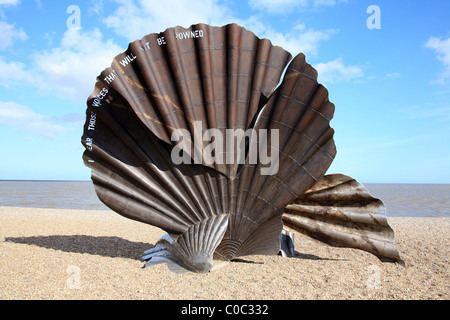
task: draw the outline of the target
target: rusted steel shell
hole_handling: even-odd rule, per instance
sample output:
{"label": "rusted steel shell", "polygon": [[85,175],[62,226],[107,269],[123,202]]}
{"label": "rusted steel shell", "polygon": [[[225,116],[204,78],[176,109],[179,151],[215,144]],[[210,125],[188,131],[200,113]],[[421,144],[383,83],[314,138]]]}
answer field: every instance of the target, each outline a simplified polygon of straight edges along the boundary
{"label": "rusted steel shell", "polygon": [[352,178],[341,174],[324,175],[324,177],[308,191],[284,208],[283,220],[284,226],[287,230],[298,232],[332,246],[360,249],[376,255],[380,260],[403,263],[394,243],[394,232],[388,223],[383,202],[373,197],[363,185]]}
{"label": "rusted steel shell", "polygon": [[[193,226],[203,223],[205,231],[214,220],[210,217],[226,215],[227,229],[220,244],[214,239],[216,247],[214,254],[216,258],[227,259],[250,254],[277,254],[280,249],[281,217],[285,206],[298,198],[321,179],[330,165],[336,153],[330,121],[334,112],[334,105],[328,101],[328,91],[317,82],[317,72],[306,62],[303,53],[292,59],[289,53],[235,24],[220,27],[198,24],[186,29],[179,27],[171,28],[160,34],[152,34],[130,44],[128,50],[114,59],[113,64],[98,77],[94,92],[89,98],[82,142],[86,149],[83,157],[86,165],[91,168],[92,178],[98,197],[113,210],[126,217],[156,226],[168,232],[176,240],[187,235]],[[266,164],[252,163],[247,153],[244,164],[192,163],[174,164],[170,156],[174,146],[171,136],[176,129],[184,129],[192,135],[196,132],[195,123],[201,123],[202,133],[213,127],[224,133],[227,129],[253,129],[279,132],[279,140],[258,141],[258,147],[267,149],[268,154],[279,154],[278,169],[274,174],[263,174]],[[283,81],[278,86],[281,75],[289,62]],[[206,237],[206,233],[198,232],[195,237]],[[238,151],[245,152],[248,143]]]}
{"label": "rusted steel shell", "polygon": [[[101,73],[97,89],[90,97],[94,99],[106,84],[108,89],[120,94],[144,125],[159,138],[170,145],[174,145],[170,137],[175,130],[185,129],[194,137],[195,121],[200,121],[202,134],[207,130],[212,128],[220,130],[224,136],[226,129],[248,129],[265,102],[266,97],[276,88],[285,67],[292,57],[290,53],[279,47],[273,46],[269,40],[257,38],[253,33],[235,24],[220,27],[198,24],[186,29],[180,27],[170,28],[159,34],[151,34],[130,44],[128,50],[115,58],[111,67]],[[237,166],[227,166],[219,163],[209,164],[204,162],[201,164],[210,166],[232,178],[236,175]],[[204,150],[191,150],[193,155]]]}

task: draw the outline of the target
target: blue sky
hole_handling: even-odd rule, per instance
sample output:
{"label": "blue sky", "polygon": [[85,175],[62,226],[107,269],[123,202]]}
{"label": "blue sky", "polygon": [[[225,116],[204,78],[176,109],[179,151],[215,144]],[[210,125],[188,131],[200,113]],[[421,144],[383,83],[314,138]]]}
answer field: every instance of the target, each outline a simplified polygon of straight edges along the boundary
{"label": "blue sky", "polygon": [[[319,73],[319,81],[329,89],[330,99],[337,107],[332,123],[338,153],[328,173],[345,173],[364,183],[376,182],[401,183],[450,183],[450,20],[450,1],[362,0],[192,0],[188,1],[100,0],[72,1],[28,0],[0,0],[0,132],[1,140],[0,179],[90,180],[90,170],[82,164],[83,147],[80,142],[85,118],[86,100],[92,91],[97,75],[111,64],[113,57],[125,50],[130,42],[177,25],[186,27],[199,22],[220,25],[235,22],[295,54],[302,52]],[[366,10],[374,4],[380,9],[380,19],[373,20],[375,12]],[[73,20],[74,11],[67,9],[76,4],[80,13],[80,20]],[[367,20],[379,23],[380,29],[368,29]],[[68,28],[68,23],[79,22],[80,28]]]}

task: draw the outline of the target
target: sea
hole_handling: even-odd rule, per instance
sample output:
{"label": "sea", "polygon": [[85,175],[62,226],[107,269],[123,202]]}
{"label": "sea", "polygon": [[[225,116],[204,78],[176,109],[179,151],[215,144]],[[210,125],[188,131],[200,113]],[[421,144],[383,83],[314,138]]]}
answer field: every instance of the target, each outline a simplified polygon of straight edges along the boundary
{"label": "sea", "polygon": [[[0,180],[0,206],[45,208],[91,210],[110,210],[98,199],[91,181],[22,181]],[[386,216],[391,217],[450,217],[450,184],[400,184],[366,183],[365,186],[374,197],[382,200],[386,208]]]}

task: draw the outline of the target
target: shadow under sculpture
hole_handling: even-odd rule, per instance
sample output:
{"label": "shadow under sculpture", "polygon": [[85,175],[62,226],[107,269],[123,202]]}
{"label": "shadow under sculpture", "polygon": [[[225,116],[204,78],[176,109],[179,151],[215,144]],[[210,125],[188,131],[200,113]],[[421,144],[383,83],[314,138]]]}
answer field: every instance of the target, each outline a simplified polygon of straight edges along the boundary
{"label": "shadow under sculpture", "polygon": [[[334,106],[328,99],[328,92],[317,80],[317,73],[301,53],[292,59],[291,54],[235,24],[218,27],[198,23],[186,29],[180,27],[170,28],[161,33],[150,34],[130,44],[127,51],[117,56],[111,66],[101,73],[87,102],[86,120],[82,141],[86,149],[83,156],[84,162],[91,170],[91,177],[100,200],[113,210],[126,217],[161,228],[169,233],[143,256],[149,265],[162,259],[170,259],[195,272],[209,272],[213,259],[229,260],[242,256],[258,254],[272,255],[280,252],[280,236],[285,222],[292,230],[318,238],[318,233],[304,228],[305,224],[317,225],[319,215],[308,215],[308,221],[292,217],[295,205],[304,200],[310,189],[320,184],[336,154],[332,128],[329,123],[334,113]],[[239,141],[230,132],[251,132]],[[366,250],[350,241],[344,245]],[[393,242],[391,233],[380,241]],[[367,234],[355,240],[361,242],[373,234]],[[358,199],[352,207],[359,212]],[[379,249],[376,254],[383,257],[384,251]],[[321,207],[320,200],[314,206]]]}

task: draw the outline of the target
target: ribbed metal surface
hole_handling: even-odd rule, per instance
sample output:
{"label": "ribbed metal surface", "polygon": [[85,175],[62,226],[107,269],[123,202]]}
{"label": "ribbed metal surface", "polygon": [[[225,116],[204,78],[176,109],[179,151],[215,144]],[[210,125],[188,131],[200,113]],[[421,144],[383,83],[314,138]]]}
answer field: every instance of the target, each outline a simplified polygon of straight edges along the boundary
{"label": "ribbed metal surface", "polygon": [[[171,28],[160,34],[152,34],[130,44],[128,50],[115,58],[113,64],[100,75],[99,80],[124,98],[145,126],[166,143],[173,145],[171,138],[172,132],[177,129],[186,129],[194,136],[195,121],[202,121],[202,133],[211,128],[219,129],[225,136],[225,129],[247,129],[264,103],[267,96],[274,90],[291,55],[280,47],[273,46],[269,40],[257,38],[253,33],[235,24],[219,27],[199,24],[187,29],[179,27]],[[235,177],[237,166],[204,163],[231,177]],[[99,94],[95,91],[91,99]]]}
{"label": "ribbed metal surface", "polygon": [[221,241],[227,228],[228,220],[228,215],[223,214],[203,220],[192,226],[181,236],[177,239],[176,244],[177,248],[176,252],[177,256],[181,258],[182,264],[186,266],[191,270],[197,272],[207,272],[211,269],[214,252]]}
{"label": "ribbed metal surface", "polygon": [[372,253],[384,261],[391,261],[403,263],[394,244],[394,233],[387,221],[384,205],[382,201],[373,197],[363,185],[352,178],[341,174],[327,175],[313,187],[295,201],[286,206],[283,216],[283,221],[285,228],[298,232],[333,246],[360,249]]}
{"label": "ribbed metal surface", "polygon": [[[271,152],[279,152],[279,169],[277,173],[272,175],[261,175],[262,164],[252,165],[246,164],[239,173],[238,188],[235,204],[235,209],[231,211],[230,226],[222,243],[217,250],[217,254],[225,257],[229,257],[234,254],[240,255],[248,252],[255,253],[277,253],[280,247],[279,238],[282,226],[279,216],[286,204],[298,197],[321,179],[331,163],[336,153],[333,137],[334,130],[329,127],[329,122],[334,112],[334,105],[328,101],[328,91],[316,82],[317,72],[306,62],[303,54],[299,54],[291,63],[280,86],[271,96],[254,129],[279,129],[279,151],[272,148]],[[236,252],[228,252],[222,248],[233,247],[228,244],[228,240],[235,246],[238,241],[241,248]]]}
{"label": "ribbed metal surface", "polygon": [[[87,117],[82,141],[85,148],[84,163],[91,168],[93,181],[99,198],[112,209],[122,215],[164,229],[176,239],[186,233],[195,224],[223,214],[228,216],[227,230],[215,252],[216,257],[227,259],[250,254],[277,254],[280,249],[281,216],[286,205],[299,197],[322,178],[336,154],[330,122],[334,112],[334,105],[328,101],[328,91],[317,83],[317,73],[305,60],[304,54],[300,54],[292,60],[280,86],[274,91],[291,55],[281,48],[272,46],[270,41],[258,39],[253,33],[234,24],[220,27],[199,24],[186,29],[176,27],[159,34],[152,34],[132,43],[127,51],[115,58],[112,67],[107,69],[99,76],[94,92],[88,99]],[[261,163],[252,163],[248,156],[244,165],[174,164],[171,159],[171,152],[174,145],[170,138],[175,129],[185,129],[194,134],[193,121],[200,121],[203,129],[217,128],[223,132],[227,129],[279,130],[279,144],[269,138],[267,142],[259,141],[258,149],[267,148],[269,154],[279,153],[277,172],[267,175],[262,172],[267,168]],[[263,106],[264,110],[256,122],[256,117]]]}

